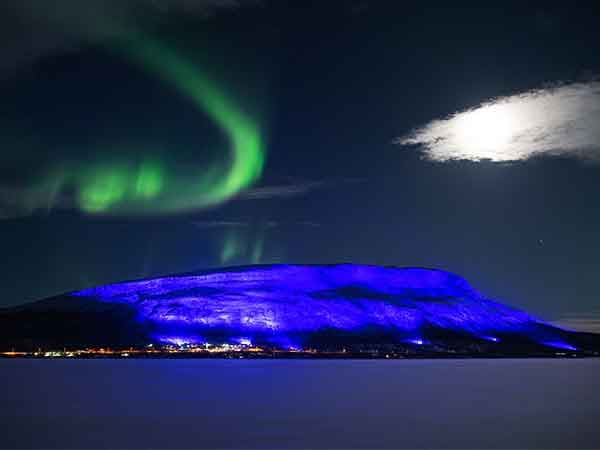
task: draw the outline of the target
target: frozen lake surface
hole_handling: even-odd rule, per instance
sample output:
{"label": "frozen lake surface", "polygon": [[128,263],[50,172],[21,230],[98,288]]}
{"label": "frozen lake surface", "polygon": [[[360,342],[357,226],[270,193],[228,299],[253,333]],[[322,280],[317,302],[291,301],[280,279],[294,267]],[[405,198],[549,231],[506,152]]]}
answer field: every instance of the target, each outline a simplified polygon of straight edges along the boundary
{"label": "frozen lake surface", "polygon": [[600,448],[600,359],[440,360],[137,360],[0,360],[2,391],[0,398],[0,446],[4,448],[521,448]]}

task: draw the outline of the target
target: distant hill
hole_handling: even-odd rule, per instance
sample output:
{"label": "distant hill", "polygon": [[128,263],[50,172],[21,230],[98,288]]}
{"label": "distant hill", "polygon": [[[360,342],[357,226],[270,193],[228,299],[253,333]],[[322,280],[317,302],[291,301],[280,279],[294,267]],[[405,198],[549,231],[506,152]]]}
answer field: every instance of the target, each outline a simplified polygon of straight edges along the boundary
{"label": "distant hill", "polygon": [[66,294],[17,307],[0,310],[0,349],[79,348],[86,346],[142,346],[152,343],[202,343],[245,342],[276,349],[310,348],[320,350],[376,351],[380,349],[404,349],[412,353],[443,354],[537,355],[564,352],[571,354],[592,354],[600,349],[600,335],[568,331],[549,324],[522,311],[488,299],[472,288],[465,279],[445,271],[422,268],[401,268],[348,264],[334,265],[273,265],[240,267],[191,273],[105,285]]}

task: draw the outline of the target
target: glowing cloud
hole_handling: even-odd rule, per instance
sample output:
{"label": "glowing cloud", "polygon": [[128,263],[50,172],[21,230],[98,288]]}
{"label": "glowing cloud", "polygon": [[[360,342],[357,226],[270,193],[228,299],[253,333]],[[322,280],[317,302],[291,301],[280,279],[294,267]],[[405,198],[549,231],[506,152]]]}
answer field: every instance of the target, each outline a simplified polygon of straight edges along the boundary
{"label": "glowing cloud", "polygon": [[421,145],[426,158],[434,161],[465,160],[479,161],[488,160],[498,162],[523,160],[537,156],[563,156],[600,161],[600,82],[594,82],[565,84],[555,87],[530,91],[516,95],[494,99],[475,108],[455,113],[448,118],[435,120],[397,139],[395,143],[402,145]]}

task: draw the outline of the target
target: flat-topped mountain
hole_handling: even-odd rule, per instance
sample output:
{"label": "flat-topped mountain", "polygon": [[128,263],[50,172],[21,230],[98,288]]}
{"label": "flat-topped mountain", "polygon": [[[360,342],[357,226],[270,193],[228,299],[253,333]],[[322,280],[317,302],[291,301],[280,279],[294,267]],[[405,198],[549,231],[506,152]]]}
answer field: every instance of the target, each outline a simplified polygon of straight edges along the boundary
{"label": "flat-topped mountain", "polygon": [[274,349],[361,350],[375,351],[379,348],[406,348],[413,352],[440,353],[541,354],[562,352],[586,354],[600,349],[598,335],[568,331],[551,325],[522,311],[492,300],[473,289],[465,279],[446,271],[420,268],[402,268],[347,264],[334,265],[281,265],[249,266],[182,274],[99,286],[0,311],[0,346],[13,348],[107,346],[140,346],[152,343],[211,343],[242,342]]}

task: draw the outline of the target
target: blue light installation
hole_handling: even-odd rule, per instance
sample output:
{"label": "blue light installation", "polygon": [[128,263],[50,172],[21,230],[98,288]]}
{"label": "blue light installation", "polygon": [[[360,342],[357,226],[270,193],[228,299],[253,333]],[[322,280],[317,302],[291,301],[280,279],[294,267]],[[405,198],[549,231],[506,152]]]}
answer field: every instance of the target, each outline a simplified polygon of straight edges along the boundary
{"label": "blue light installation", "polygon": [[184,335],[180,336],[176,335],[154,335],[153,338],[156,342],[163,344],[169,344],[179,346],[204,344],[205,340],[198,336],[190,335]]}
{"label": "blue light installation", "polygon": [[547,341],[543,342],[540,342],[541,344],[552,348],[564,350],[575,351],[577,350],[577,348],[570,344],[563,341]]}
{"label": "blue light installation", "polygon": [[533,341],[558,348],[575,348],[562,340],[561,330],[523,312],[486,298],[476,291],[462,278],[446,271],[420,268],[401,268],[348,264],[335,265],[286,265],[252,266],[171,276],[112,284],[74,292],[72,296],[93,298],[102,301],[128,304],[135,309],[138,319],[153,326],[164,341],[169,336],[180,341],[222,339],[227,342],[265,343],[284,348],[298,348],[314,334],[335,332],[356,335],[378,331],[397,340],[422,346],[430,329],[443,330],[469,335],[493,343],[503,341],[505,335],[525,335]]}

